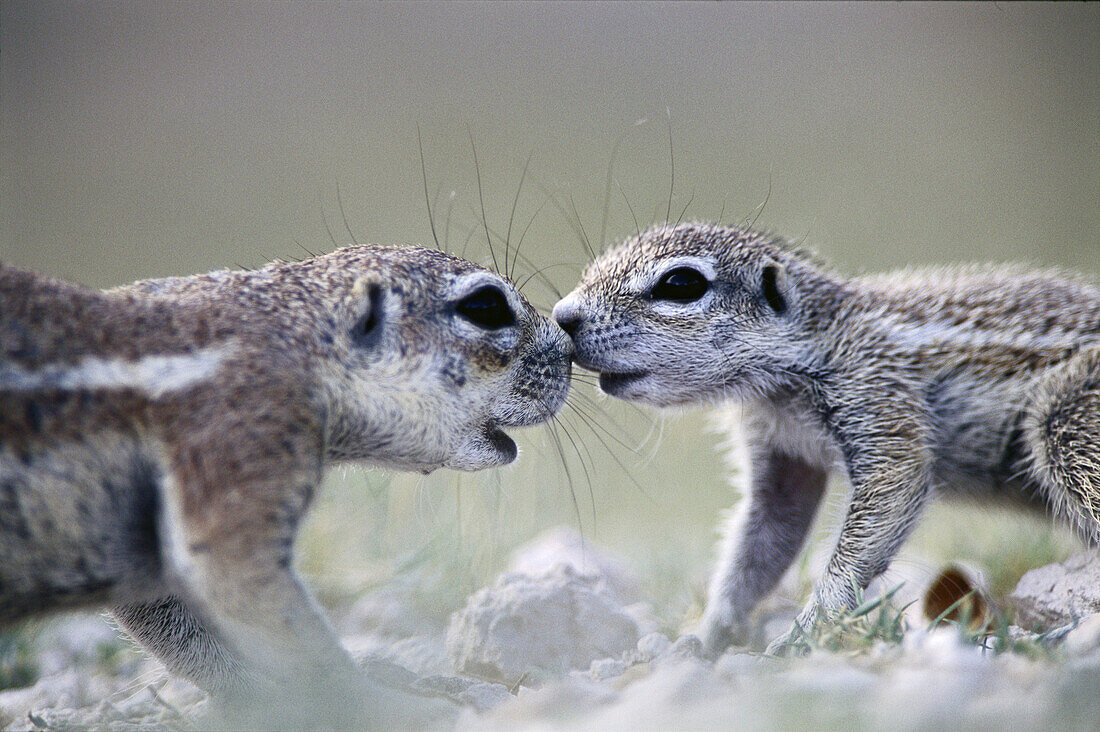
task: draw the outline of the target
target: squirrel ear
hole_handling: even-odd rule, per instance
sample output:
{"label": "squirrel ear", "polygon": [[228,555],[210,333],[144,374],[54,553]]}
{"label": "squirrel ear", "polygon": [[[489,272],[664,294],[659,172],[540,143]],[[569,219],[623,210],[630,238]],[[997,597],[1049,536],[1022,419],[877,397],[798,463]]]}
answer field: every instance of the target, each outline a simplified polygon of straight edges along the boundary
{"label": "squirrel ear", "polygon": [[364,342],[372,338],[382,320],[383,312],[382,304],[383,296],[382,285],[378,282],[365,277],[357,280],[354,284],[352,292],[358,301],[357,306],[359,314],[355,321],[352,333],[353,337],[360,342]]}
{"label": "squirrel ear", "polygon": [[785,269],[777,263],[770,262],[764,266],[761,276],[761,293],[770,308],[777,314],[783,314],[787,309],[788,303],[785,295],[788,291],[788,280]]}

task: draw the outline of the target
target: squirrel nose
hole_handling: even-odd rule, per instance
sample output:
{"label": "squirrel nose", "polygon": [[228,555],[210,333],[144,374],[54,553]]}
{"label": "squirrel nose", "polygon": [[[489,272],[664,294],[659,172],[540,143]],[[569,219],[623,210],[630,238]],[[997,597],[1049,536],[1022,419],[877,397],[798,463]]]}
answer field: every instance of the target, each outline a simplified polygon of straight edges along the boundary
{"label": "squirrel nose", "polygon": [[582,321],[582,317],[580,309],[577,303],[574,299],[567,297],[556,304],[553,310],[552,315],[553,320],[569,335],[571,339],[575,337],[576,332]]}

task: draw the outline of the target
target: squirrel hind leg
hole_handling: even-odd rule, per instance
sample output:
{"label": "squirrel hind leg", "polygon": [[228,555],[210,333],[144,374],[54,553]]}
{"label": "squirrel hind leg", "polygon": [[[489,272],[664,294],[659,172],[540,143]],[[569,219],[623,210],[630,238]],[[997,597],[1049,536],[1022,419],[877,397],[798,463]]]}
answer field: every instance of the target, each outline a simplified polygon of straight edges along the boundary
{"label": "squirrel hind leg", "polygon": [[1068,519],[1090,545],[1100,547],[1100,346],[1090,346],[1043,377],[1033,391],[1025,424],[1025,435],[1031,454],[1031,472],[1049,498],[1056,511]]}

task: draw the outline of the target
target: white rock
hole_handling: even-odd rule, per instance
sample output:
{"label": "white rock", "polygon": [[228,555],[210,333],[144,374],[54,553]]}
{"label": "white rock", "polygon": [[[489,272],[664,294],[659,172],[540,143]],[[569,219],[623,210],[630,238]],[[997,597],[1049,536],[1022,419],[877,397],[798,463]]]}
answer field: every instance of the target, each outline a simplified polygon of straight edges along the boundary
{"label": "white rock", "polygon": [[603,681],[621,676],[626,671],[626,664],[621,660],[610,658],[593,660],[589,670],[589,674],[592,679],[598,681]]}
{"label": "white rock", "polygon": [[1071,557],[1064,562],[1045,566],[1028,572],[1023,576],[1009,599],[1016,611],[1018,624],[1034,630],[1048,630],[1100,612],[1100,558],[1095,552],[1083,552]]}
{"label": "white rock", "polygon": [[20,722],[26,719],[28,712],[40,705],[43,694],[41,690],[33,686],[23,688],[0,691],[0,728],[6,729],[15,722]]}
{"label": "white rock", "polygon": [[482,713],[493,709],[514,698],[504,685],[490,682],[478,682],[472,685],[458,696],[459,701],[474,708],[477,712]]}
{"label": "white rock", "polygon": [[1076,656],[1082,656],[1100,648],[1100,614],[1095,614],[1085,619],[1066,635],[1064,642],[1064,647],[1069,654]]}
{"label": "white rock", "polygon": [[692,634],[683,634],[671,645],[670,654],[678,657],[699,659],[703,657],[703,647],[699,638]]}
{"label": "white rock", "polygon": [[639,582],[623,561],[606,550],[585,539],[573,527],[561,526],[547,530],[512,553],[508,571],[534,576],[544,575],[560,566],[568,566],[578,575],[599,577],[624,605],[640,600]]}
{"label": "white rock", "polygon": [[638,639],[637,626],[596,579],[579,575],[569,566],[561,566],[543,575],[536,577],[513,573],[502,575],[493,587],[480,590],[468,599],[466,607],[452,615],[446,642],[448,652],[458,672],[512,685],[530,674],[562,674],[571,669],[588,669],[593,660],[616,656],[634,648]]}
{"label": "white rock", "polygon": [[664,634],[656,632],[651,632],[640,638],[636,646],[635,659],[639,662],[649,662],[662,656],[670,650],[672,643]]}

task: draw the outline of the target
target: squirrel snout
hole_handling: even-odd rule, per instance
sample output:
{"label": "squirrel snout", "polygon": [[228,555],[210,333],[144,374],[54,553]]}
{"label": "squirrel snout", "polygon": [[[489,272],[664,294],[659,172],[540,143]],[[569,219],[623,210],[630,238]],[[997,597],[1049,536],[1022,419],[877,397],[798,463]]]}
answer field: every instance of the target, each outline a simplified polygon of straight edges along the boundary
{"label": "squirrel snout", "polygon": [[575,337],[576,332],[582,320],[582,316],[580,308],[576,300],[571,297],[566,297],[557,303],[554,308],[552,314],[553,320],[569,335],[571,339]]}

